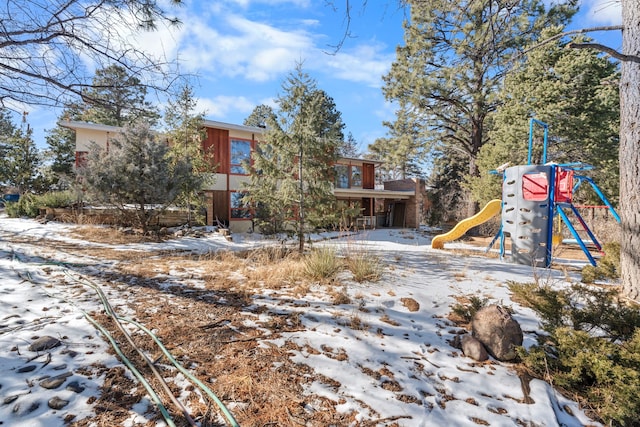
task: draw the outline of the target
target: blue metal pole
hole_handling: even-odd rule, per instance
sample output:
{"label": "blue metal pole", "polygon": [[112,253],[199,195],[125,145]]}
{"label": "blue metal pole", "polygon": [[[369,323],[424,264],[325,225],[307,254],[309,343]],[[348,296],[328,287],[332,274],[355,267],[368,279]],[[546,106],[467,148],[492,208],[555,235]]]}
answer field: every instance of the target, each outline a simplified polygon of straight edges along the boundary
{"label": "blue metal pole", "polygon": [[532,156],[533,136],[533,131],[535,119],[531,118],[530,121],[529,137],[528,146],[528,163],[526,164],[531,165],[532,163]]}
{"label": "blue metal pole", "polygon": [[577,232],[564,212],[561,206],[557,206],[557,211],[563,220],[581,248],[587,257],[592,266],[596,266],[596,262]]}
{"label": "blue metal pole", "polygon": [[545,267],[547,268],[551,266],[552,254],[553,228],[554,222],[555,204],[555,177],[556,167],[552,165],[549,169],[549,185],[548,204],[549,204],[547,212],[548,217],[547,221],[548,221],[547,229],[546,244]]}
{"label": "blue metal pole", "polygon": [[602,248],[600,244],[578,211],[576,207],[572,204],[571,203],[571,208],[574,214],[575,214],[583,228],[587,233],[589,237],[592,241],[596,247],[598,251],[602,251]]}
{"label": "blue metal pole", "polygon": [[579,177],[587,181],[593,188],[596,193],[609,209],[616,220],[619,224],[621,221],[619,215],[611,204],[606,197],[595,183],[592,178],[588,177]]}

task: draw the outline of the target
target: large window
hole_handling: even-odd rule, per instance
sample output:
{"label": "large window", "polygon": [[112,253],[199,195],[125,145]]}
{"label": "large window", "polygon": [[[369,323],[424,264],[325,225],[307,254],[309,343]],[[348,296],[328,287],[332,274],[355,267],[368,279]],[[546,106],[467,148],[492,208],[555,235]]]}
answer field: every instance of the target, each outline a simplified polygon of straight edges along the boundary
{"label": "large window", "polygon": [[251,152],[251,142],[246,140],[231,139],[230,160],[230,172],[234,174],[247,174],[247,171],[245,167],[245,162],[249,163]]}
{"label": "large window", "polygon": [[335,166],[335,188],[349,188],[349,183],[348,166],[339,164]]}
{"label": "large window", "polygon": [[231,219],[250,219],[252,216],[250,206],[242,200],[246,193],[240,192],[230,192],[230,201]]}
{"label": "large window", "polygon": [[351,168],[351,187],[362,187],[362,167],[360,166],[356,166],[352,165]]}

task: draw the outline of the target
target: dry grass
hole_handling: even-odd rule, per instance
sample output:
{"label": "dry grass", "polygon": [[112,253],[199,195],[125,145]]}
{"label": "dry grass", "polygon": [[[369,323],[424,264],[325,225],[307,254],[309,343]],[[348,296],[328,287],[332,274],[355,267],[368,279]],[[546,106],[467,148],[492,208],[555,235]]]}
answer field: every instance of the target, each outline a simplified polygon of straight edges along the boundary
{"label": "dry grass", "polygon": [[385,313],[380,319],[380,320],[393,326],[400,326],[401,324],[401,323],[393,319],[392,319]]}
{"label": "dry grass", "polygon": [[[313,371],[308,365],[292,363],[289,352],[302,350],[288,340],[281,346],[272,345],[266,340],[278,339],[283,333],[297,331],[303,327],[304,307],[299,311],[273,312],[255,301],[268,288],[272,296],[290,302],[297,294],[302,305],[310,289],[318,289],[318,281],[335,304],[351,304],[352,300],[345,285],[334,279],[330,282],[309,277],[305,258],[280,248],[263,249],[239,253],[221,252],[199,255],[171,252],[153,254],[69,245],[65,250],[69,253],[91,257],[102,262],[126,260],[117,264],[117,269],[103,271],[94,279],[106,287],[114,287],[108,294],[117,294],[122,301],[117,309],[128,310],[128,316],[152,328],[175,357],[196,376],[211,388],[222,401],[233,404],[233,413],[242,427],[283,426],[305,425],[312,427],[358,425],[357,413],[335,409],[341,403],[322,397],[303,393],[304,384],[314,381],[323,383],[325,387],[340,387],[338,383]],[[102,391],[100,407],[105,408],[90,420],[76,422],[75,426],[104,425],[122,425],[130,413],[131,405],[144,398],[144,390],[133,386],[127,376],[113,372],[109,376]],[[194,414],[202,425],[216,425],[217,416],[210,403],[202,400],[193,390],[184,392]],[[357,306],[339,319],[340,325],[360,331],[370,329]],[[166,362],[149,338],[136,336],[136,343],[162,366]],[[347,349],[326,347],[322,352],[329,357],[344,361],[348,359]],[[121,243],[120,237],[90,230],[82,233],[95,240],[102,238],[112,243]],[[151,413],[149,425],[155,425],[157,419]],[[110,325],[109,330],[116,335],[115,328]],[[187,426],[180,419],[177,426]]]}
{"label": "dry grass", "polygon": [[94,225],[84,225],[79,227],[75,227],[73,232],[70,233],[70,237],[96,243],[117,244],[127,244],[157,241],[158,239],[154,237],[146,236],[140,234],[126,233],[120,229],[115,227]]}
{"label": "dry grass", "polygon": [[344,287],[340,288],[332,287],[330,293],[332,300],[333,305],[346,305],[351,303],[351,298],[348,293],[345,285]]}

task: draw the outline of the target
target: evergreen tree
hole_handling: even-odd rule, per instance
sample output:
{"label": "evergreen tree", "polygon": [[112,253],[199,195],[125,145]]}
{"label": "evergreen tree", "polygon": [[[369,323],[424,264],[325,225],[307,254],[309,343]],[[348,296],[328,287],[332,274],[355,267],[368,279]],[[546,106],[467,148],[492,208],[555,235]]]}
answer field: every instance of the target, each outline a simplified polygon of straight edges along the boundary
{"label": "evergreen tree", "polygon": [[[549,124],[547,160],[557,163],[582,162],[595,166],[595,170],[579,173],[591,175],[613,202],[617,200],[619,180],[618,165],[619,129],[619,99],[618,86],[619,74],[616,65],[606,57],[600,56],[595,51],[566,49],[566,43],[557,43],[531,50],[525,63],[507,77],[500,95],[502,105],[494,117],[490,143],[483,146],[478,157],[478,164],[481,170],[480,176],[470,179],[469,186],[476,200],[484,203],[493,198],[501,198],[501,180],[499,175],[489,175],[488,171],[508,162],[512,165],[527,164],[528,150],[529,116]],[[541,131],[535,133],[532,163],[539,163],[543,145]],[[595,203],[600,200],[593,192],[585,191],[577,194],[584,202]],[[548,29],[541,38],[546,39],[558,33],[559,29]]]}
{"label": "evergreen tree", "polygon": [[85,104],[85,108],[80,115],[80,119],[89,122],[121,127],[143,119],[153,124],[158,120],[159,115],[155,108],[146,100],[147,89],[137,77],[128,74],[124,67],[117,65],[112,65],[105,68],[97,70],[92,82],[92,86],[83,93],[83,100]]}
{"label": "evergreen tree", "polygon": [[[411,20],[405,26],[405,45],[397,48],[397,58],[385,79],[384,93],[387,99],[405,103],[415,115],[413,119],[419,124],[428,147],[450,146],[467,157],[468,175],[475,176],[479,174],[476,159],[480,149],[487,141],[486,129],[488,116],[500,105],[496,95],[507,70],[515,59],[519,49],[531,40],[535,40],[542,29],[552,24],[564,24],[575,11],[573,0],[568,0],[563,4],[555,4],[545,13],[543,0],[500,1],[488,0],[410,0]],[[470,206],[470,210],[475,210],[475,204]]]}
{"label": "evergreen tree", "polygon": [[269,119],[264,143],[253,154],[253,165],[250,182],[245,189],[249,192],[245,199],[257,208],[262,224],[273,226],[277,229],[294,230],[299,240],[299,250],[303,252],[305,236],[309,228],[323,224],[331,214],[335,201],[332,190],[333,164],[337,159],[339,147],[343,139],[344,124],[332,98],[316,87],[316,82],[307,75],[299,64],[283,83],[283,92],[277,99],[279,109],[276,117]]}
{"label": "evergreen tree", "polygon": [[244,120],[243,124],[246,126],[250,126],[263,128],[267,128],[267,126],[270,121],[275,119],[276,115],[272,107],[264,104],[262,104],[255,107],[251,114]]}
{"label": "evergreen tree", "polygon": [[87,194],[92,201],[118,208],[124,221],[139,227],[146,234],[149,230],[153,220],[165,209],[177,200],[186,182],[195,179],[192,173],[193,166],[190,159],[184,158],[175,159],[171,157],[168,145],[164,142],[159,142],[155,133],[151,131],[148,123],[141,122],[125,128],[121,137],[112,140],[109,152],[95,145],[90,152],[88,162],[80,171]]}
{"label": "evergreen tree", "polygon": [[349,132],[346,139],[339,147],[339,156],[347,158],[359,158],[362,154],[358,148],[358,144],[351,132]]}
{"label": "evergreen tree", "polygon": [[0,185],[6,185],[10,178],[9,155],[13,148],[15,135],[17,131],[16,127],[12,119],[11,113],[8,109],[0,108]]}
{"label": "evergreen tree", "polygon": [[192,166],[191,174],[195,176],[193,180],[184,180],[181,193],[176,202],[178,205],[187,207],[190,213],[192,209],[204,207],[204,201],[202,197],[202,184],[215,169],[213,153],[204,151],[202,143],[206,136],[204,124],[204,113],[195,113],[196,103],[192,87],[185,85],[176,100],[169,100],[164,119],[167,130],[166,134],[170,147],[171,157],[174,162],[184,159],[188,159]]}
{"label": "evergreen tree", "polygon": [[2,153],[0,179],[5,185],[16,188],[19,194],[42,190],[42,175],[40,171],[42,160],[33,139],[33,132],[26,119],[27,113],[23,114],[22,123],[20,127],[15,126],[11,120],[11,115],[6,109],[0,109],[0,149]]}
{"label": "evergreen tree", "polygon": [[421,164],[426,158],[425,142],[421,137],[420,130],[403,102],[401,107],[396,112],[396,121],[383,123],[388,129],[389,138],[378,138],[373,144],[369,145],[369,151],[376,159],[384,161],[379,171],[384,175],[384,180],[402,179],[422,176]]}
{"label": "evergreen tree", "polygon": [[465,197],[465,193],[462,188],[461,183],[463,181],[466,170],[466,157],[455,151],[445,152],[435,152],[432,159],[432,170],[428,180],[429,196],[431,203],[428,215],[428,222],[431,224],[439,224],[451,221],[459,221],[465,217],[466,213],[460,211],[457,207],[461,205]]}
{"label": "evergreen tree", "polygon": [[[71,181],[74,175],[75,155],[75,142],[76,138],[74,130],[58,125],[55,128],[48,130],[45,139],[48,147],[43,154],[48,163],[48,168],[47,173],[50,177],[50,181],[61,188],[67,187]],[[61,113],[59,120],[81,120],[81,107],[76,104],[68,104]]]}
{"label": "evergreen tree", "polygon": [[[97,71],[93,79],[91,87],[83,92],[83,103],[68,103],[61,114],[59,120],[75,120],[121,127],[138,120],[145,120],[151,123],[155,123],[159,116],[156,110],[145,100],[147,91],[138,78],[128,75],[124,67],[113,65]],[[45,152],[45,157],[51,162],[48,169],[49,180],[60,186],[65,186],[70,182],[75,162],[75,131],[58,125],[49,131],[46,140],[49,149]]]}

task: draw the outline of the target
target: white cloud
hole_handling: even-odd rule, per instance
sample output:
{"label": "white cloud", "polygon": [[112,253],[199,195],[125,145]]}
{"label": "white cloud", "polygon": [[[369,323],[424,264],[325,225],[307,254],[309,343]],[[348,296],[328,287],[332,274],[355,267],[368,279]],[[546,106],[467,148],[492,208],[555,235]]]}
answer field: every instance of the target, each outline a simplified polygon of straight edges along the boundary
{"label": "white cloud", "polygon": [[619,0],[583,0],[582,9],[585,11],[584,16],[587,21],[587,24],[604,25],[620,25],[622,20],[621,4]]}
{"label": "white cloud", "polygon": [[196,71],[227,76],[242,76],[253,81],[267,81],[292,68],[296,61],[307,52],[314,50],[312,37],[302,30],[286,31],[261,23],[252,21],[237,15],[226,14],[217,16],[225,21],[220,25],[225,30],[213,28],[206,22],[198,19],[191,19],[179,53],[181,61],[190,71]]}
{"label": "white cloud", "polygon": [[205,113],[206,117],[211,117],[224,118],[228,117],[230,113],[246,113],[247,116],[254,108],[256,104],[244,96],[217,96],[213,98],[199,98],[197,101],[196,111]]}
{"label": "white cloud", "polygon": [[303,8],[309,7],[311,3],[311,0],[230,0],[230,3],[238,5],[246,9],[253,4],[260,4],[269,6],[271,5],[275,5],[290,4],[296,7]]}
{"label": "white cloud", "polygon": [[341,51],[333,56],[326,56],[322,62],[326,68],[327,65],[334,72],[336,77],[349,81],[366,84],[371,87],[379,88],[382,84],[382,75],[386,74],[395,58],[394,53],[382,53],[383,46],[372,44],[370,45],[361,45],[354,49],[348,52]]}

